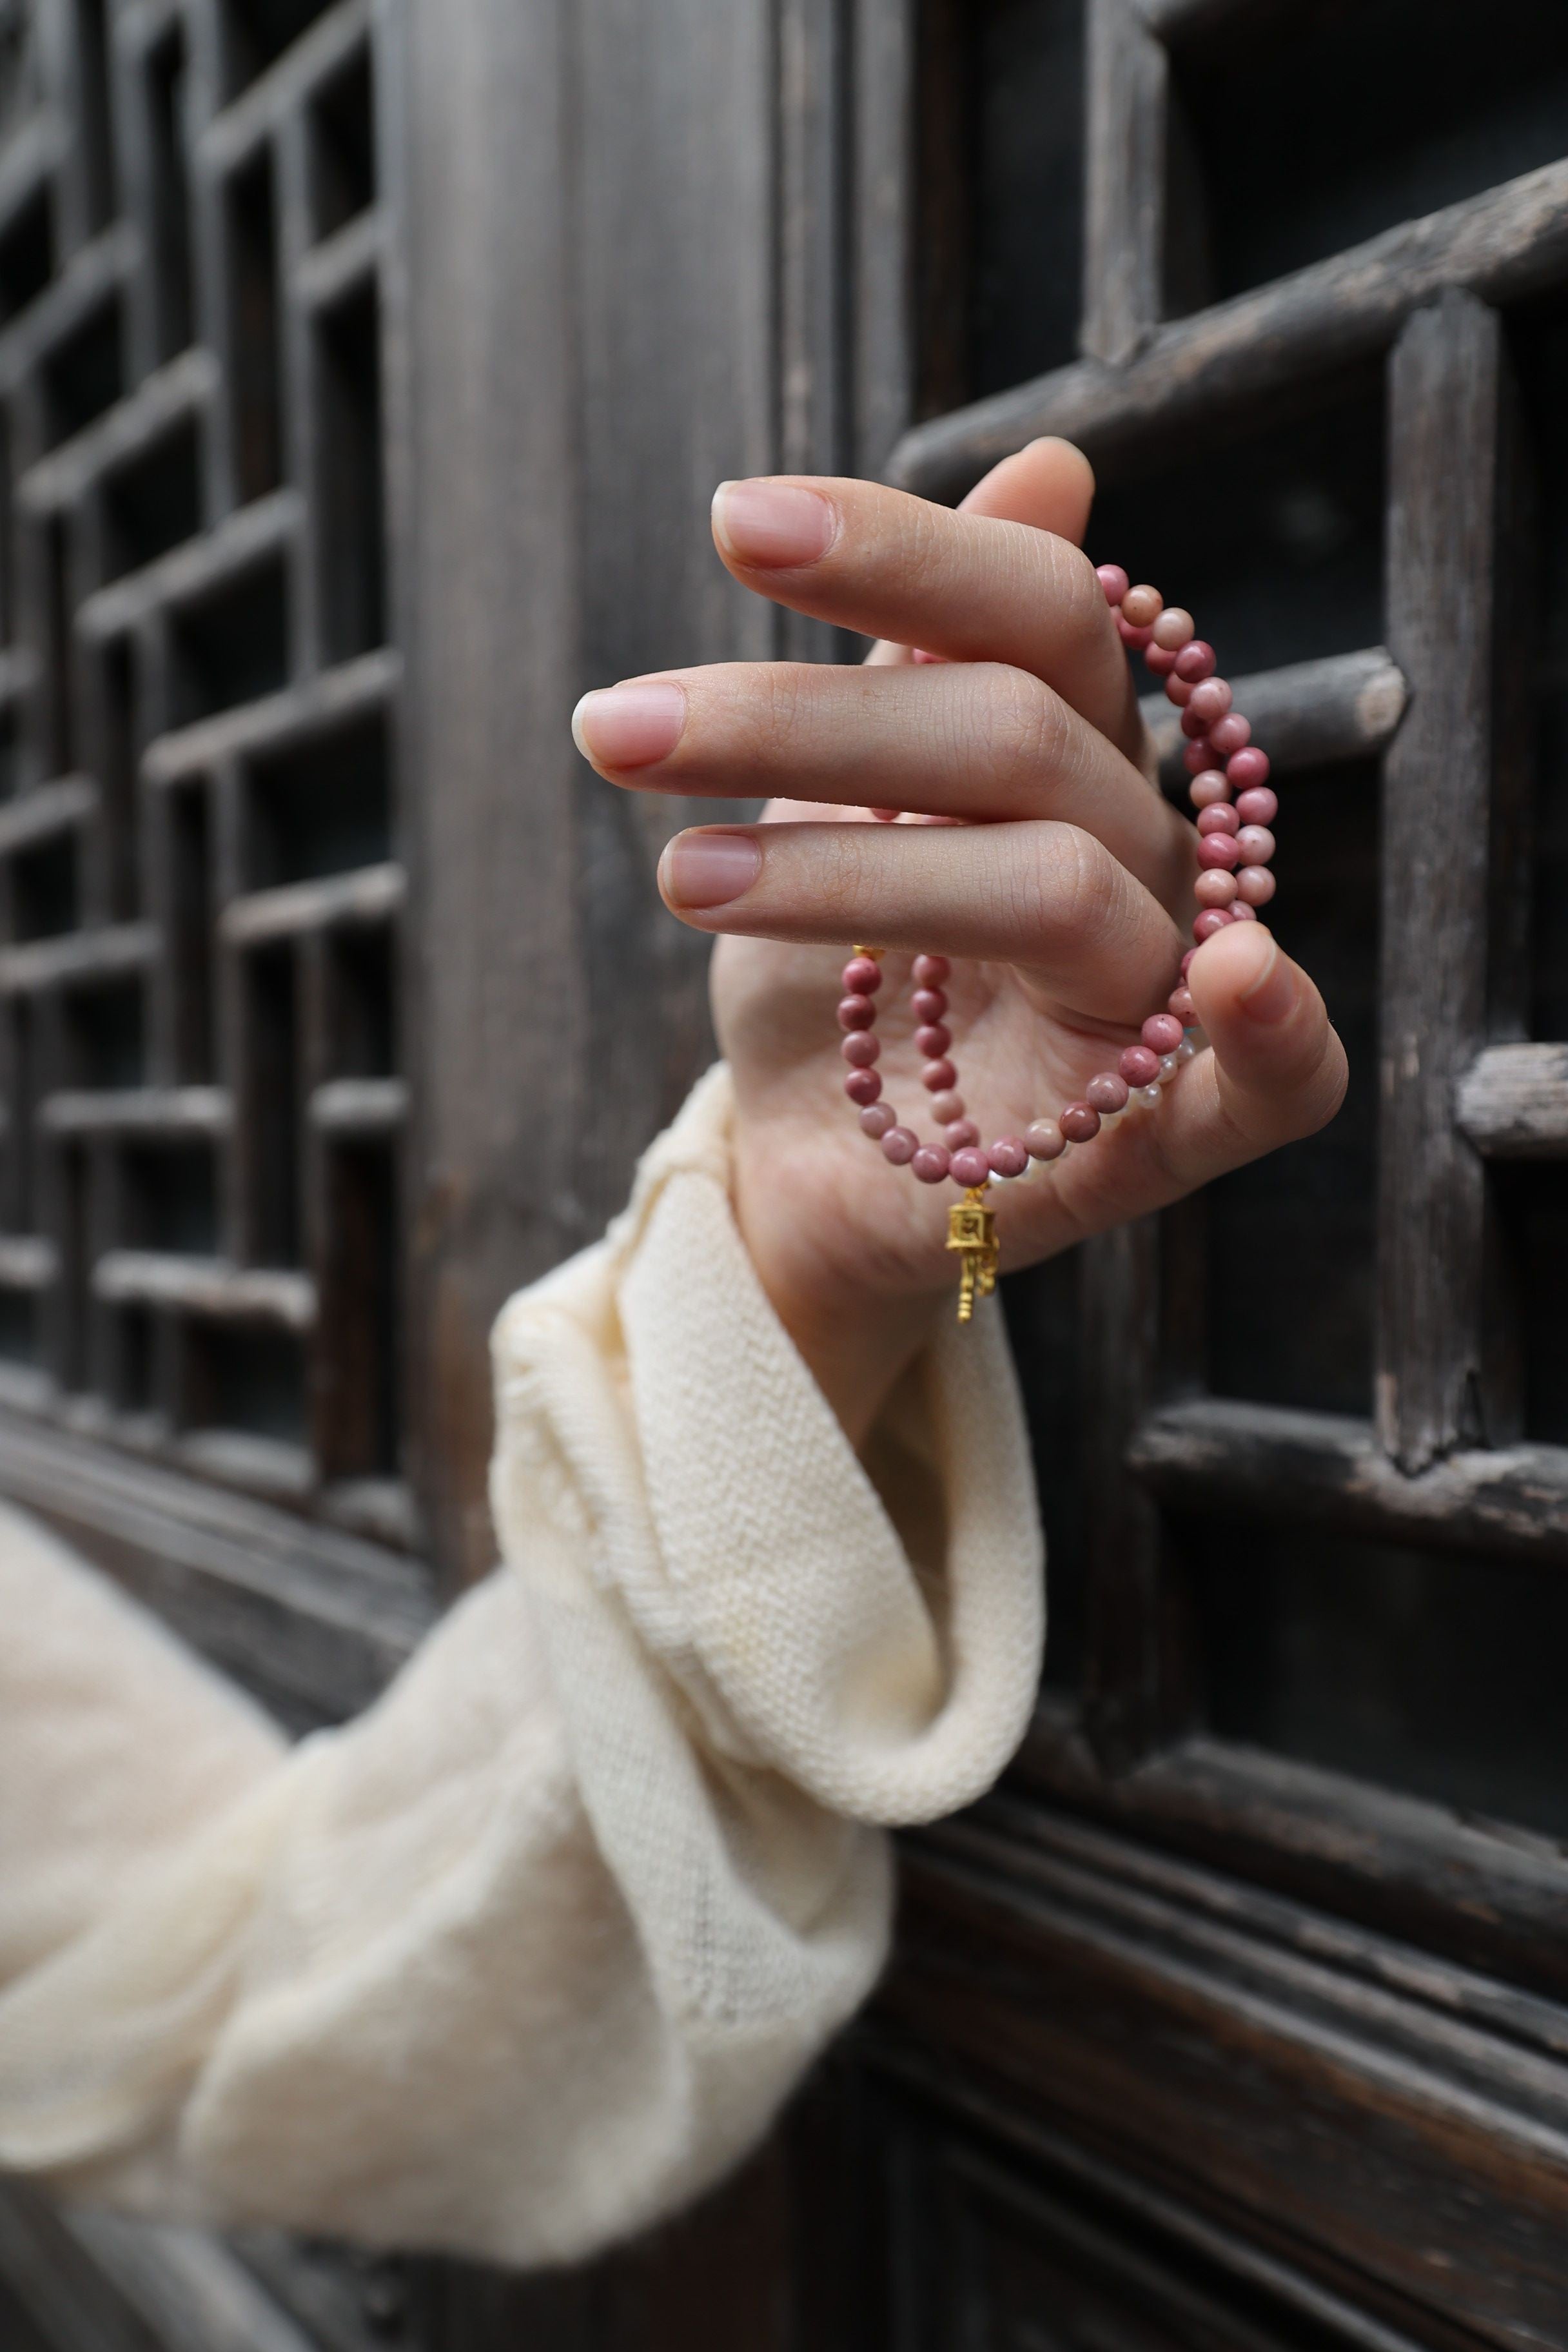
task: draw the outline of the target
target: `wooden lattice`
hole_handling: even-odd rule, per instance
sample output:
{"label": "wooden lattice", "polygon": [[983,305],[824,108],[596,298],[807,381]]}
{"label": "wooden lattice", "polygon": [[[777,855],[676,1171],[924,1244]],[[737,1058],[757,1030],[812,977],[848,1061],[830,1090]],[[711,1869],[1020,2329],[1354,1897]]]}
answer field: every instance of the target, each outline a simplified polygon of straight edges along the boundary
{"label": "wooden lattice", "polygon": [[395,1005],[395,936],[405,881],[394,854],[391,727],[396,662],[386,644],[380,323],[385,213],[377,179],[376,28],[367,0],[26,1],[5,13],[0,107],[0,1024],[5,1113],[0,1213],[0,1334],[6,1398],[386,1533],[399,1528],[395,1149],[405,1109]]}

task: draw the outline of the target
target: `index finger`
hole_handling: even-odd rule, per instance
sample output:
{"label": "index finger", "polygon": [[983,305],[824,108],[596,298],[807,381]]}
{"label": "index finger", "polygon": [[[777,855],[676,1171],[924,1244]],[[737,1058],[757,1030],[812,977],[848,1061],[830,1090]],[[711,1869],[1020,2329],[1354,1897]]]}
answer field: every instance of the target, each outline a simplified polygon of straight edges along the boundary
{"label": "index finger", "polygon": [[875,483],[832,478],[779,477],[721,484],[713,501],[713,530],[720,554],[741,583],[788,606],[864,634],[920,646],[953,661],[992,660],[1032,671],[1135,761],[1142,734],[1125,656],[1101,587],[1086,555],[1066,538],[1010,519],[953,511]]}

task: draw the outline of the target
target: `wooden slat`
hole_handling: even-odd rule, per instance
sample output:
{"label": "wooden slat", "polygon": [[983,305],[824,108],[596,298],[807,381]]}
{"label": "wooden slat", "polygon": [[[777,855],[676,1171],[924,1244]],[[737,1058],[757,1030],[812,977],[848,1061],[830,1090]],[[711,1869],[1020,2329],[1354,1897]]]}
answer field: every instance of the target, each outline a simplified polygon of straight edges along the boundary
{"label": "wooden slat", "polygon": [[37,1111],[39,1127],[56,1136],[107,1136],[162,1139],[183,1137],[222,1137],[232,1128],[232,1104],[226,1089],[212,1087],[184,1087],[85,1090],[63,1090],[42,1098]]}
{"label": "wooden slat", "polygon": [[1117,366],[1128,360],[1147,339],[1162,316],[1163,290],[1167,61],[1164,48],[1143,23],[1137,0],[1088,0],[1088,133],[1082,349],[1091,358]]}
{"label": "wooden slat", "polygon": [[142,1250],[116,1249],[99,1258],[91,1271],[92,1294],[108,1304],[144,1304],[229,1321],[263,1320],[300,1333],[312,1330],[317,1321],[316,1288],[309,1275],[279,1268],[236,1266],[220,1260]]}
{"label": "wooden slat", "polygon": [[204,773],[226,760],[282,751],[317,740],[353,719],[389,708],[402,667],[395,649],[377,649],[264,698],[163,734],[147,749],[141,772],[151,783],[175,783]]}
{"label": "wooden slat", "polygon": [[1380,1439],[1408,1475],[1461,1444],[1496,1434],[1483,1385],[1482,1278],[1486,1200],[1482,1168],[1454,1126],[1454,1087],[1481,1045],[1486,1011],[1494,660],[1492,579],[1501,425],[1502,331],[1498,315],[1464,292],[1451,291],[1411,318],[1393,358],[1386,572],[1389,649],[1411,688],[1411,708],[1385,758],[1383,809],[1378,1273],[1375,1407]]}
{"label": "wooden slat", "polygon": [[401,866],[386,863],[342,875],[282,886],[229,901],[219,920],[219,934],[229,946],[247,950],[268,941],[330,930],[385,925],[402,908],[407,896],[405,877]]}
{"label": "wooden slat", "polygon": [[103,927],[100,929],[60,934],[0,951],[0,995],[25,994],[58,987],[118,978],[146,971],[156,961],[161,939],[155,925],[140,922]]}
{"label": "wooden slat", "polygon": [[1128,1461],[1152,1491],[1173,1506],[1302,1520],[1387,1541],[1510,1554],[1556,1568],[1568,1563],[1568,1448],[1533,1444],[1456,1451],[1413,1475],[1395,1468],[1367,1423],[1334,1415],[1208,1398],[1165,1405],[1141,1422],[1128,1450]]}
{"label": "wooden slat", "polygon": [[15,493],[18,508],[31,514],[44,513],[74,502],[107,471],[141,453],[176,425],[203,415],[216,394],[218,373],[213,353],[195,347],[150,374],[132,393],[61,449],[39,460],[18,478]]}
{"label": "wooden slat", "polygon": [[196,600],[268,559],[281,556],[296,539],[303,518],[303,504],[297,491],[286,486],[245,507],[203,538],[180,545],[137,572],[96,591],[81,603],[75,624],[87,637],[105,638],[123,633],[152,612]]}
{"label": "wooden slat", "polygon": [[334,1079],[313,1088],[308,1099],[308,1114],[311,1127],[323,1135],[343,1139],[382,1137],[395,1134],[407,1118],[408,1087],[402,1078],[361,1078]]}
{"label": "wooden slat", "polygon": [[58,1277],[60,1255],[52,1239],[35,1235],[0,1234],[0,1286],[8,1290],[35,1291],[46,1288]]}
{"label": "wooden slat", "polygon": [[0,856],[8,856],[80,826],[97,813],[100,800],[96,783],[88,776],[74,774],[47,782],[0,810]]}
{"label": "wooden slat", "polygon": [[852,333],[854,470],[873,477],[882,472],[910,421],[917,370],[913,274],[917,215],[912,167],[917,68],[915,14],[905,0],[861,0],[852,12],[853,153],[855,173]]}
{"label": "wooden slat", "polygon": [[1456,1116],[1459,1129],[1484,1157],[1497,1159],[1568,1160],[1568,1045],[1515,1044],[1485,1049],[1459,1079],[1456,1093]]}
{"label": "wooden slat", "polygon": [[1489,299],[1511,302],[1550,287],[1568,272],[1568,162],[1554,163],[1300,271],[1291,277],[1160,329],[1129,364],[1114,371],[1097,362],[1083,362],[913,428],[888,462],[887,478],[931,498],[955,499],[993,464],[1040,434],[1060,434],[1079,443],[1109,477],[1118,455],[1170,436],[1279,386],[1299,387],[1388,349],[1410,314],[1452,286],[1467,287]]}
{"label": "wooden slat", "polygon": [[[1234,681],[1237,709],[1251,719],[1256,740],[1267,749],[1273,768],[1281,773],[1313,769],[1374,755],[1393,739],[1407,704],[1408,689],[1403,674],[1384,647],[1255,673]],[[1140,707],[1160,758],[1162,782],[1179,791],[1186,784],[1178,713],[1162,694],[1144,698]]]}

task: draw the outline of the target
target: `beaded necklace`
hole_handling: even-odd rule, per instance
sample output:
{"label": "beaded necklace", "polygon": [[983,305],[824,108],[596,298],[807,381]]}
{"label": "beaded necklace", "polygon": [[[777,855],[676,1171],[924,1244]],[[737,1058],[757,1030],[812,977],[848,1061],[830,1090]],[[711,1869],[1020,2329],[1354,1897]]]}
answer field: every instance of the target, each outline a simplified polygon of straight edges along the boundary
{"label": "beaded necklace", "polygon": [[994,1289],[997,1258],[994,1213],[984,1204],[991,1182],[1015,1181],[1094,1139],[1107,1123],[1140,1107],[1152,1110],[1201,1042],[1185,976],[1197,946],[1231,921],[1252,920],[1275,894],[1273,823],[1279,808],[1267,755],[1252,742],[1250,723],[1233,709],[1232,687],[1217,675],[1213,646],[1197,638],[1192,615],[1147,585],[1131,585],[1121,566],[1104,565],[1097,572],[1122,639],[1163,682],[1167,698],[1179,708],[1199,838],[1194,937],[1164,1009],[1143,1021],[1140,1039],[1056,1115],[984,1146],[959,1089],[944,988],[952,965],[943,955],[918,954],[911,969],[917,1045],[925,1060],[921,1078],[945,1140],[926,1142],[881,1099],[876,997],[882,985],[881,950],[858,945],[842,972],[844,994],[838,1007],[847,1095],[858,1110],[860,1126],[890,1163],[931,1185],[952,1180],[964,1189],[963,1201],[950,1209],[947,1247],[962,1255],[958,1321],[971,1320],[974,1300]]}

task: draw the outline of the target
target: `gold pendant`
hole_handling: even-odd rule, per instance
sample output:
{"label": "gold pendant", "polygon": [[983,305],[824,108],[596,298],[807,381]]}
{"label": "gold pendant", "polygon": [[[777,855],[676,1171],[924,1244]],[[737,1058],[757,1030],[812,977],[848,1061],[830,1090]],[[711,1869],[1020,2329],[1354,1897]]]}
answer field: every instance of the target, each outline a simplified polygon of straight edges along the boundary
{"label": "gold pendant", "polygon": [[950,1208],[948,1250],[963,1253],[957,1318],[961,1325],[972,1320],[975,1297],[985,1297],[994,1292],[998,1257],[994,1213],[984,1206],[985,1187],[968,1189],[963,1202]]}

